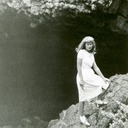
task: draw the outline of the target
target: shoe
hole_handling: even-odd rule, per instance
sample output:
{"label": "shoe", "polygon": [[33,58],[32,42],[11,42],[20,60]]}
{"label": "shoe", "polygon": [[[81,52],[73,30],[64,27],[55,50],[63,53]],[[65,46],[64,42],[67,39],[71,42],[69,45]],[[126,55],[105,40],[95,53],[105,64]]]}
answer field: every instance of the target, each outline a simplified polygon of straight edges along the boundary
{"label": "shoe", "polygon": [[80,123],[81,123],[87,126],[90,126],[90,124],[87,120],[85,116],[80,116]]}
{"label": "shoe", "polygon": [[104,105],[108,104],[108,101],[105,101],[97,100],[95,103],[99,105]]}

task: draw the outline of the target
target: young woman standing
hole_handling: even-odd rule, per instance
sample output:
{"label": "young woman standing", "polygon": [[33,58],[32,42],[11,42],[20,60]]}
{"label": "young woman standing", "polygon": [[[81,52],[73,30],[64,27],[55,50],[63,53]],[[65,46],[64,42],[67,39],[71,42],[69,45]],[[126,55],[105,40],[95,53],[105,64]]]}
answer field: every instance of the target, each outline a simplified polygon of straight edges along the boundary
{"label": "young woman standing", "polygon": [[77,72],[78,70],[77,77],[77,83],[79,98],[79,106],[80,122],[88,126],[90,125],[88,121],[86,119],[83,112],[84,112],[84,103],[85,101],[89,101],[101,94],[103,91],[103,89],[107,89],[109,85],[109,79],[105,78],[104,76],[97,65],[95,61],[94,55],[96,52],[96,45],[93,37],[88,36],[84,38],[78,46],[76,50],[78,54],[77,55]]}

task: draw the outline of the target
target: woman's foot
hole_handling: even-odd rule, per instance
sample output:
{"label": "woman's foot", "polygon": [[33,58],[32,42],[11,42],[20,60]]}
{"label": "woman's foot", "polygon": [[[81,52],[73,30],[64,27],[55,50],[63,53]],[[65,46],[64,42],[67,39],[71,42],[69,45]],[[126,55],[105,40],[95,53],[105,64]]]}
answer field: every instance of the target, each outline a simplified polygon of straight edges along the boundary
{"label": "woman's foot", "polygon": [[88,126],[90,126],[90,124],[87,120],[85,116],[80,116],[80,122],[85,125]]}
{"label": "woman's foot", "polygon": [[96,100],[95,103],[99,105],[104,105],[108,104],[108,101],[103,100],[105,101],[100,100]]}

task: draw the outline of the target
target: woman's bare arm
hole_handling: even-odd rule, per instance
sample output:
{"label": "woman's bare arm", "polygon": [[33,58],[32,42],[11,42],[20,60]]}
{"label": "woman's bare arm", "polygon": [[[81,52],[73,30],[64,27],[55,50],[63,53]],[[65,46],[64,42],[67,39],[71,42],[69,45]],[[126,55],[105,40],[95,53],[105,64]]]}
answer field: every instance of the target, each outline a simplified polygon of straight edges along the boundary
{"label": "woman's bare arm", "polygon": [[80,83],[83,84],[84,84],[82,72],[81,66],[82,68],[82,59],[77,58],[77,69],[80,80]]}

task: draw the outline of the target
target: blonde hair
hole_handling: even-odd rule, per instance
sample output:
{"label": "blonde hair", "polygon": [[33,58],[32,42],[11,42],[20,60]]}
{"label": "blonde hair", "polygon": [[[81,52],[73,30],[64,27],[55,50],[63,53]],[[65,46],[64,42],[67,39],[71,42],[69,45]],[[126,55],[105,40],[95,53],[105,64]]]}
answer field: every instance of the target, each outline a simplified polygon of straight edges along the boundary
{"label": "blonde hair", "polygon": [[93,47],[91,51],[93,54],[96,54],[96,44],[94,38],[90,36],[86,36],[80,43],[78,46],[79,47],[75,47],[77,48],[75,49],[77,53],[82,49],[85,49],[85,43],[90,42],[94,43],[93,44]]}

